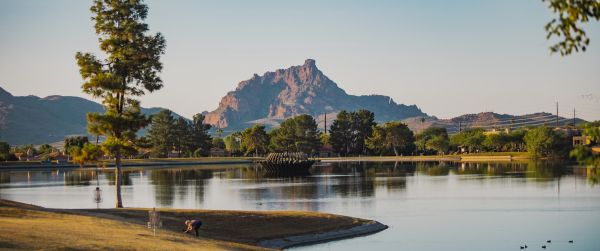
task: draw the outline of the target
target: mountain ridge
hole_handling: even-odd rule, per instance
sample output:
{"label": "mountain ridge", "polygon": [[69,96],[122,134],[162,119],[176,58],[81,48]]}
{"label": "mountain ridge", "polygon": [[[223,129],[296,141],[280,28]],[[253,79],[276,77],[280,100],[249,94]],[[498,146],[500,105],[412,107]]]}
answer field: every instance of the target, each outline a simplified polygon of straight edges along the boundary
{"label": "mountain ridge", "polygon": [[347,93],[318,69],[314,59],[306,59],[303,65],[292,66],[286,69],[280,69],[273,71],[268,71],[262,75],[254,74],[250,79],[239,82],[235,90],[227,93],[221,100],[218,107],[213,111],[203,113],[206,115],[205,122],[219,128],[240,129],[246,127],[254,121],[261,121],[276,125],[278,121],[297,115],[306,114],[316,117],[326,113],[336,113],[342,110],[350,110],[367,109],[375,113],[376,120],[381,121],[398,120],[420,116],[430,117],[415,105],[397,104],[391,97],[382,95],[351,95]]}
{"label": "mountain ridge", "polygon": [[[67,136],[72,135],[87,135],[86,116],[87,112],[103,112],[104,109],[101,104],[81,97],[71,96],[52,95],[42,98],[33,95],[23,96],[15,96],[1,87],[0,88],[0,140],[9,142],[11,144],[37,144],[61,141]],[[142,108],[142,112],[147,115],[155,114],[164,108],[155,107],[151,108]],[[178,117],[181,115],[174,113],[174,116]]]}

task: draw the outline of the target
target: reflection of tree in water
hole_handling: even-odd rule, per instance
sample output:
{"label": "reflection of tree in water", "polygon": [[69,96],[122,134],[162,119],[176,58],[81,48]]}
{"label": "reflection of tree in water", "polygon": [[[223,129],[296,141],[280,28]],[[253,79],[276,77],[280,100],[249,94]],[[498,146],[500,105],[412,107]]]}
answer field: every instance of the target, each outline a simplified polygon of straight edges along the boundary
{"label": "reflection of tree in water", "polygon": [[600,181],[600,168],[596,167],[586,167],[586,171],[588,179],[589,182],[593,185],[597,185]]}
{"label": "reflection of tree in water", "polygon": [[415,164],[417,173],[422,174],[420,175],[437,176],[445,176],[449,175],[451,165],[445,162],[416,162]]}
{"label": "reflection of tree in water", "polygon": [[594,186],[600,184],[600,168],[598,167],[577,167],[573,169],[573,172],[576,176],[587,179],[590,185]]}
{"label": "reflection of tree in water", "polygon": [[527,178],[546,179],[550,179],[559,178],[563,175],[568,173],[569,169],[565,168],[566,167],[566,163],[562,161],[556,161],[558,160],[550,161],[536,161],[532,160],[527,163],[527,169],[526,176]]}
{"label": "reflection of tree in water", "polygon": [[566,163],[562,161],[552,160],[553,161],[543,160],[533,160],[526,162],[492,162],[488,163],[480,162],[471,162],[453,163],[452,173],[456,175],[471,175],[494,176],[505,176],[521,178],[552,179],[560,177],[563,175],[570,173],[570,169],[566,168],[565,169]]}
{"label": "reflection of tree in water", "polygon": [[[8,172],[0,172],[0,184],[5,184],[6,182],[6,184],[10,183],[11,179],[10,177],[10,173]],[[0,187],[1,189],[1,185]]]}
{"label": "reflection of tree in water", "polygon": [[185,169],[158,169],[149,171],[150,180],[154,186],[157,203],[161,206],[172,206],[176,192],[182,198],[187,197],[188,187],[192,186],[194,188],[196,199],[200,202],[204,200],[204,188],[205,180],[213,177],[213,170]]}
{"label": "reflection of tree in water", "polygon": [[[114,186],[116,183],[115,170],[102,170],[99,175],[101,174],[105,175],[104,176],[108,181],[109,185]],[[132,181],[130,175],[132,173],[136,171],[124,171],[122,175],[123,180],[122,181],[123,183],[121,184],[127,186],[132,185]]]}
{"label": "reflection of tree in water", "polygon": [[67,186],[84,185],[88,186],[95,177],[93,174],[88,171],[83,170],[79,170],[75,171],[76,170],[72,171],[69,171],[64,173],[64,184]]}

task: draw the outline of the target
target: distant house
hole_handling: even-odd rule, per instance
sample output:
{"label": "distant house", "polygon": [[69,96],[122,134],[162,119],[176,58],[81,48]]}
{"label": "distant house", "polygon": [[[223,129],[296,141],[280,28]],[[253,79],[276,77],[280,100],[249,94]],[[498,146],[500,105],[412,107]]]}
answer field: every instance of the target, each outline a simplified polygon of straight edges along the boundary
{"label": "distant house", "polygon": [[584,135],[580,136],[572,136],[573,146],[582,145],[588,145],[592,142],[591,141],[590,137],[588,137]]}
{"label": "distant house", "polygon": [[502,129],[493,128],[493,129],[486,130],[486,131],[482,133],[487,136],[490,135],[497,135],[502,133],[506,133],[506,134],[510,133],[510,128],[506,128]]}

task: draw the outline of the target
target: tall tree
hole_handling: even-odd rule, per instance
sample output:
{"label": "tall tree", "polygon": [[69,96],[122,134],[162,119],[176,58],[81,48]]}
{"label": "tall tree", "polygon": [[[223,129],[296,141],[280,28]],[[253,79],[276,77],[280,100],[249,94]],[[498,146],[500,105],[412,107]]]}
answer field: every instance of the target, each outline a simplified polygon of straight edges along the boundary
{"label": "tall tree", "polygon": [[460,146],[467,147],[469,152],[474,152],[483,149],[483,142],[485,139],[484,130],[479,128],[474,129],[468,129],[454,135],[450,140],[451,144],[456,146]]}
{"label": "tall tree", "polygon": [[413,132],[409,129],[407,125],[400,122],[395,121],[391,122],[387,122],[381,126],[375,126],[373,129],[373,135],[367,139],[366,143],[373,151],[378,153],[381,155],[386,155],[392,153],[397,156],[401,154],[409,154],[414,151],[415,147],[414,142],[415,140]]}
{"label": "tall tree", "polygon": [[368,110],[362,109],[355,112],[351,113],[353,118],[353,142],[353,146],[352,153],[357,154],[363,154],[365,150],[365,142],[367,138],[371,136],[373,132],[372,128],[376,125],[375,120],[374,113]]}
{"label": "tall tree", "polygon": [[549,48],[554,53],[559,53],[564,56],[574,52],[585,51],[589,45],[590,41],[582,27],[583,24],[593,20],[600,21],[600,1],[596,0],[541,0],[548,3],[549,7],[553,12],[558,13],[558,17],[550,21],[545,27],[547,34],[547,39],[554,37],[561,39]]}
{"label": "tall tree", "polygon": [[175,125],[175,120],[170,110],[164,109],[158,113],[152,116],[151,123],[150,127],[148,131],[148,138],[152,145],[152,157],[167,157],[169,152],[171,151],[175,143],[175,138],[173,133]]}
{"label": "tall tree", "polygon": [[263,125],[256,124],[252,127],[244,130],[241,135],[241,147],[246,150],[245,154],[248,155],[253,153],[255,157],[261,154],[266,153],[269,143],[269,138],[267,134]]}
{"label": "tall tree", "polygon": [[212,125],[204,123],[204,115],[200,114],[193,115],[193,118],[191,128],[191,141],[190,148],[194,153],[195,157],[203,156],[207,156],[209,154],[212,143],[212,139],[208,132]]}
{"label": "tall tree", "polygon": [[552,129],[552,128],[544,126],[540,126],[528,130],[524,137],[525,144],[530,155],[534,157],[559,156],[567,153],[570,147],[568,143],[569,143],[565,135]]}
{"label": "tall tree", "polygon": [[317,123],[313,117],[309,115],[304,114],[291,118],[287,119],[281,123],[280,127],[272,132],[271,143],[275,151],[301,152],[308,153],[313,153],[318,151],[321,144],[317,127]]}
{"label": "tall tree", "polygon": [[363,154],[365,151],[365,140],[373,134],[373,128],[376,124],[374,120],[374,113],[364,109],[360,110],[351,112],[341,111],[333,122],[330,129],[331,135],[330,141],[333,149],[342,156],[346,156],[350,154]]}
{"label": "tall tree", "polygon": [[115,157],[116,173],[116,207],[123,207],[121,192],[122,176],[121,159],[123,155],[133,151],[132,142],[137,131],[147,125],[150,121],[140,112],[140,102],[134,98],[161,89],[162,81],[158,75],[162,69],[162,65],[159,60],[165,49],[165,40],[161,34],[147,35],[148,27],[143,21],[147,17],[148,7],[139,0],[95,0],[90,10],[93,14],[95,31],[99,37],[100,49],[107,55],[107,59],[100,59],[90,53],[77,52],[76,57],[84,83],[82,87],[83,91],[96,98],[100,98],[105,109],[105,113],[89,113],[87,117],[88,123],[101,125],[98,133],[107,136],[102,146],[105,152]]}
{"label": "tall tree", "polygon": [[241,152],[241,144],[242,134],[239,132],[234,132],[234,133],[227,135],[224,139],[225,149],[229,152],[234,155],[242,153]]}
{"label": "tall tree", "polygon": [[447,151],[449,147],[449,137],[446,128],[440,127],[429,127],[417,135],[416,136],[417,139],[415,143],[417,147],[421,149],[425,154],[442,153]]}
{"label": "tall tree", "polygon": [[351,146],[353,137],[352,133],[352,127],[353,125],[352,121],[352,117],[350,113],[344,110],[342,110],[337,114],[336,118],[331,125],[329,130],[330,134],[329,142],[335,152],[343,156],[347,156],[351,151]]}
{"label": "tall tree", "polygon": [[192,130],[191,125],[185,118],[179,117],[174,121],[173,128],[173,141],[175,149],[178,153],[178,156],[181,157],[183,153],[189,156],[191,152],[192,138],[190,135]]}

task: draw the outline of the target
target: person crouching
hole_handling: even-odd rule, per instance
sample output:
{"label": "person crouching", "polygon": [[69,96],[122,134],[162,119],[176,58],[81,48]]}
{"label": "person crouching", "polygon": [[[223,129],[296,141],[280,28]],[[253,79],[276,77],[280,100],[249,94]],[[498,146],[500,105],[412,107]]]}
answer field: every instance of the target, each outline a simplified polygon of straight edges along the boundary
{"label": "person crouching", "polygon": [[186,229],[184,232],[184,233],[188,233],[192,231],[193,229],[195,232],[195,234],[198,238],[199,234],[199,229],[202,224],[203,223],[199,220],[195,220],[187,220],[185,221]]}

